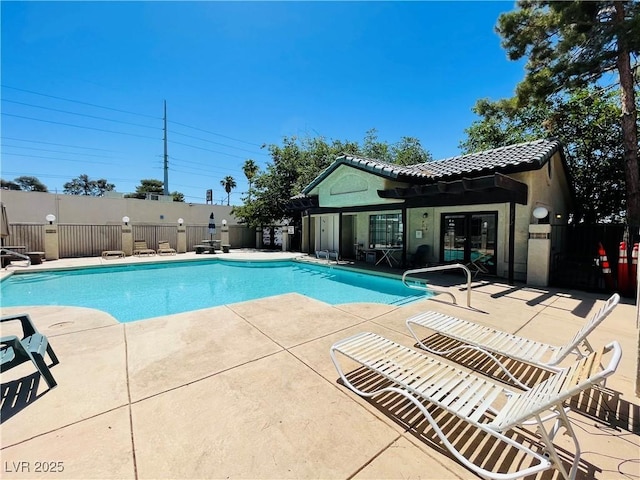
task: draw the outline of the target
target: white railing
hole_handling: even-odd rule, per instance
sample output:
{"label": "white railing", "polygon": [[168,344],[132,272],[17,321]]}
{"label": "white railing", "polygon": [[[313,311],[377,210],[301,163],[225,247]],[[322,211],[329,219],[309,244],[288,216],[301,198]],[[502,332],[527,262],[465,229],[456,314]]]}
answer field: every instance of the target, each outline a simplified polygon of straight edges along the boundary
{"label": "white railing", "polygon": [[338,252],[334,250],[325,249],[316,251],[316,258],[320,259],[323,255],[324,255],[327,261],[327,264],[329,264],[332,256],[336,257],[335,258],[336,264],[338,264]]}
{"label": "white railing", "polygon": [[423,279],[413,279],[416,280],[420,280],[424,281],[424,286],[420,285],[407,283],[406,278],[411,275],[421,273],[448,270],[459,268],[466,272],[467,278],[467,307],[471,307],[471,282],[472,274],[468,267],[462,264],[457,263],[457,264],[442,265],[410,270],[405,271],[402,277],[402,281],[405,286],[409,288],[425,291],[430,291],[450,295],[454,304],[458,304],[454,295],[448,291],[436,289],[432,287],[427,287],[426,281]]}
{"label": "white railing", "polygon": [[[31,264],[31,258],[28,256],[14,251],[7,248],[2,247],[1,249],[0,247],[0,256],[3,258],[18,258],[27,262],[28,263],[24,266],[30,266]],[[9,264],[4,268],[6,269],[10,264]]]}

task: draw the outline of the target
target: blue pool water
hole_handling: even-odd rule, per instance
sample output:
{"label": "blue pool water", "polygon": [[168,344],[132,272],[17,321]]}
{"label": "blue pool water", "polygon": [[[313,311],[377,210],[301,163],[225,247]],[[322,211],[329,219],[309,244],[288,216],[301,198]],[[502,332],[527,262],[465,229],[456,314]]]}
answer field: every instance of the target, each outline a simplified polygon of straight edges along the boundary
{"label": "blue pool water", "polygon": [[14,275],[0,283],[1,302],[3,306],[48,305],[60,305],[90,307],[108,312],[121,322],[126,322],[293,292],[299,293],[330,304],[369,302],[389,304],[402,304],[424,298],[427,294],[406,288],[400,280],[333,268],[289,262],[247,262],[214,260],[205,262],[176,262],[161,264],[121,266]]}

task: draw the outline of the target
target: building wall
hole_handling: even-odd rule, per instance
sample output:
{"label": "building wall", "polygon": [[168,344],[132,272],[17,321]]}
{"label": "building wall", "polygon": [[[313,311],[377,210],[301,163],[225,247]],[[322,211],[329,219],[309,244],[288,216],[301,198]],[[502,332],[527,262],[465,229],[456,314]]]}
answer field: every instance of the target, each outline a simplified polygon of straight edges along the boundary
{"label": "building wall", "polygon": [[377,193],[378,190],[407,185],[389,181],[376,175],[347,166],[341,165],[313,190],[309,195],[318,195],[320,207],[364,206],[385,203],[402,203],[402,200],[380,199]]}
{"label": "building wall", "polygon": [[[528,253],[529,225],[538,221],[531,215],[536,206],[544,206],[549,210],[551,224],[566,224],[571,197],[560,154],[556,153],[541,169],[509,175],[513,178],[528,185],[528,200],[526,205],[515,204],[515,233],[514,278],[520,281],[526,280]],[[406,186],[342,164],[312,191],[310,195],[318,195],[319,207],[334,208],[371,205],[372,210],[354,213],[356,220],[353,241],[367,247],[369,243],[369,216],[378,213],[400,213],[403,207],[382,212],[375,209],[376,205],[402,202],[402,200],[380,199],[377,190]],[[430,245],[430,262],[435,263],[440,262],[441,234],[441,213],[497,212],[498,227],[496,241],[497,254],[496,263],[498,277],[508,277],[509,259],[509,203],[498,204],[464,205],[441,207],[419,207],[407,209],[406,236],[406,251],[409,256],[422,244]],[[317,242],[320,215],[314,215],[311,220],[316,229],[315,237]],[[415,234],[420,231],[421,239]]]}
{"label": "building wall", "polygon": [[177,224],[179,218],[183,218],[185,225],[208,225],[209,216],[213,211],[217,227],[225,218],[229,225],[237,225],[238,221],[231,213],[232,206],[214,205],[118,198],[108,198],[6,190],[0,190],[0,199],[6,206],[10,223],[25,223],[44,224],[46,215],[52,213],[56,216],[56,223],[69,224],[91,224],[96,225],[121,224],[123,216],[128,216],[132,224]]}

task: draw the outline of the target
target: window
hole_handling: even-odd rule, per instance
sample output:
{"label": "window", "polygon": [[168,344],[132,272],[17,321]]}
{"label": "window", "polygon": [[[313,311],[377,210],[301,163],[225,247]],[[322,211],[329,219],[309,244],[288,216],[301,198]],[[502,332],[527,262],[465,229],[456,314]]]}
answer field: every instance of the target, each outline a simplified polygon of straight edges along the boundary
{"label": "window", "polygon": [[402,247],[403,227],[401,214],[378,214],[370,216],[369,235],[369,244],[374,248],[386,246],[395,246]]}

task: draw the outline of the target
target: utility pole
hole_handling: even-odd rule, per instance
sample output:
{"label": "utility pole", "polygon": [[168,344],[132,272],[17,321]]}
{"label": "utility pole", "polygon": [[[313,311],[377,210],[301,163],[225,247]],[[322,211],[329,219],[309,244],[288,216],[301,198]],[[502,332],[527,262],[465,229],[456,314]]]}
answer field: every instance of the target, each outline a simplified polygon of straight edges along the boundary
{"label": "utility pole", "polygon": [[165,196],[169,196],[168,177],[168,158],[167,135],[167,121],[166,104],[166,100],[164,100],[164,160],[164,188],[163,193]]}

